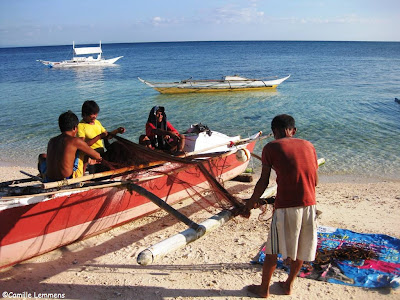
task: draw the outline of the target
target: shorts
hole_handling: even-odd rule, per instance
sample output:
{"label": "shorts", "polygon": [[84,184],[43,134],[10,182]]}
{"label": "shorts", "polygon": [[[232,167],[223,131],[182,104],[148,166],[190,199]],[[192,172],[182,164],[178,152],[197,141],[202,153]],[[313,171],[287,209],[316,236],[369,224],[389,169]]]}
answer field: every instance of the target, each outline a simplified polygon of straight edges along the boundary
{"label": "shorts", "polygon": [[[78,167],[83,166],[83,162],[78,155],[79,151],[77,151],[77,155],[74,160],[73,173],[68,177],[64,179],[70,179],[79,177],[83,176],[82,171],[82,170]],[[44,183],[52,182],[57,181],[47,177],[46,173],[47,169],[47,163],[46,159],[43,159],[39,161],[38,166],[39,171]]]}
{"label": "shorts", "polygon": [[316,205],[311,206],[286,208],[276,209],[274,213],[266,245],[265,254],[281,254],[283,259],[290,258],[293,260],[313,261],[315,259],[317,244],[317,224]]}

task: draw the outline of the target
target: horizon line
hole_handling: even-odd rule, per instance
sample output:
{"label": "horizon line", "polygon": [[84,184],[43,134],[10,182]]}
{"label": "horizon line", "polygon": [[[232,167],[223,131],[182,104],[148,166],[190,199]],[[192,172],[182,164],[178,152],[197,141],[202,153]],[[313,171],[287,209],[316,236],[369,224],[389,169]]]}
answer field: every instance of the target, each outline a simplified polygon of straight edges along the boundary
{"label": "horizon line", "polygon": [[[399,43],[400,41],[370,40],[184,40],[180,41],[178,40],[176,41],[150,41],[144,42],[146,41],[126,42],[101,42],[103,46],[103,44],[111,45],[112,44],[142,44],[163,43],[185,43],[208,42],[360,42],[367,43],[365,42],[378,43]],[[43,47],[47,47],[68,46],[73,44],[58,44],[36,45],[24,45],[26,46],[10,45],[0,46],[1,49],[10,48],[24,48]],[[88,42],[84,43],[80,43],[77,45],[91,45],[98,44],[98,42]]]}

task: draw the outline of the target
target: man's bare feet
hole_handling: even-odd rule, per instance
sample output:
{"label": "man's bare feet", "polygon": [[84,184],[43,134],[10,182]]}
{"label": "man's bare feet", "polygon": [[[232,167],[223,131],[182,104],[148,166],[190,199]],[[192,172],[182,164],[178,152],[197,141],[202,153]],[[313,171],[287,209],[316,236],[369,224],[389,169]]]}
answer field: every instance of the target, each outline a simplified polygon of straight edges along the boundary
{"label": "man's bare feet", "polygon": [[261,285],[249,285],[248,287],[247,285],[247,290],[251,293],[256,295],[261,298],[267,298],[269,295],[268,291],[263,291],[261,287]]}
{"label": "man's bare feet", "polygon": [[282,289],[284,293],[284,294],[289,295],[290,295],[292,291],[292,287],[285,281],[280,281],[279,284]]}

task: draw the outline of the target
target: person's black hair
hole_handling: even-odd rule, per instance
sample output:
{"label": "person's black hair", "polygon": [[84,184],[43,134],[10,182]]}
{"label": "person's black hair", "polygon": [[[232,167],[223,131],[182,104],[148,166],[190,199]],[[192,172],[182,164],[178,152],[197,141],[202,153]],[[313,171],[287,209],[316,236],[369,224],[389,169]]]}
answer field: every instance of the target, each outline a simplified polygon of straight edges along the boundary
{"label": "person's black hair", "polygon": [[78,118],[73,112],[69,110],[70,111],[65,112],[60,115],[58,120],[59,126],[61,132],[64,132],[72,130],[76,127],[77,127],[79,123],[79,119]]}
{"label": "person's black hair", "polygon": [[293,117],[289,115],[285,114],[281,114],[274,117],[271,123],[271,128],[272,130],[277,129],[291,129],[295,128],[295,121]]}
{"label": "person's black hair", "polygon": [[165,111],[165,108],[162,106],[154,106],[151,110],[149,114],[149,116],[147,122],[152,123],[157,128],[158,119],[156,117],[158,111],[160,111],[163,115],[163,124],[161,128],[162,129],[167,130],[166,123],[167,119]]}
{"label": "person's black hair", "polygon": [[88,100],[84,102],[82,106],[82,117],[87,116],[94,114],[98,114],[100,110],[100,109],[98,105],[95,101],[92,100]]}

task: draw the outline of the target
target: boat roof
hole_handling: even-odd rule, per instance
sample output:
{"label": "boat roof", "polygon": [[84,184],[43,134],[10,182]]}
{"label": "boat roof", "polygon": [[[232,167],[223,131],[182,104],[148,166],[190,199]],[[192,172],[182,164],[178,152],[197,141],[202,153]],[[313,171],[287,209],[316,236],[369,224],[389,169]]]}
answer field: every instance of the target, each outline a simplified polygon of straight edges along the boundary
{"label": "boat roof", "polygon": [[242,77],[238,75],[235,75],[231,76],[227,76],[223,77],[223,80],[228,81],[232,81],[236,80],[238,81],[249,80],[248,78]]}
{"label": "boat roof", "polygon": [[102,51],[101,47],[83,47],[81,48],[74,48],[74,54],[76,55],[80,55],[95,54],[102,53]]}

